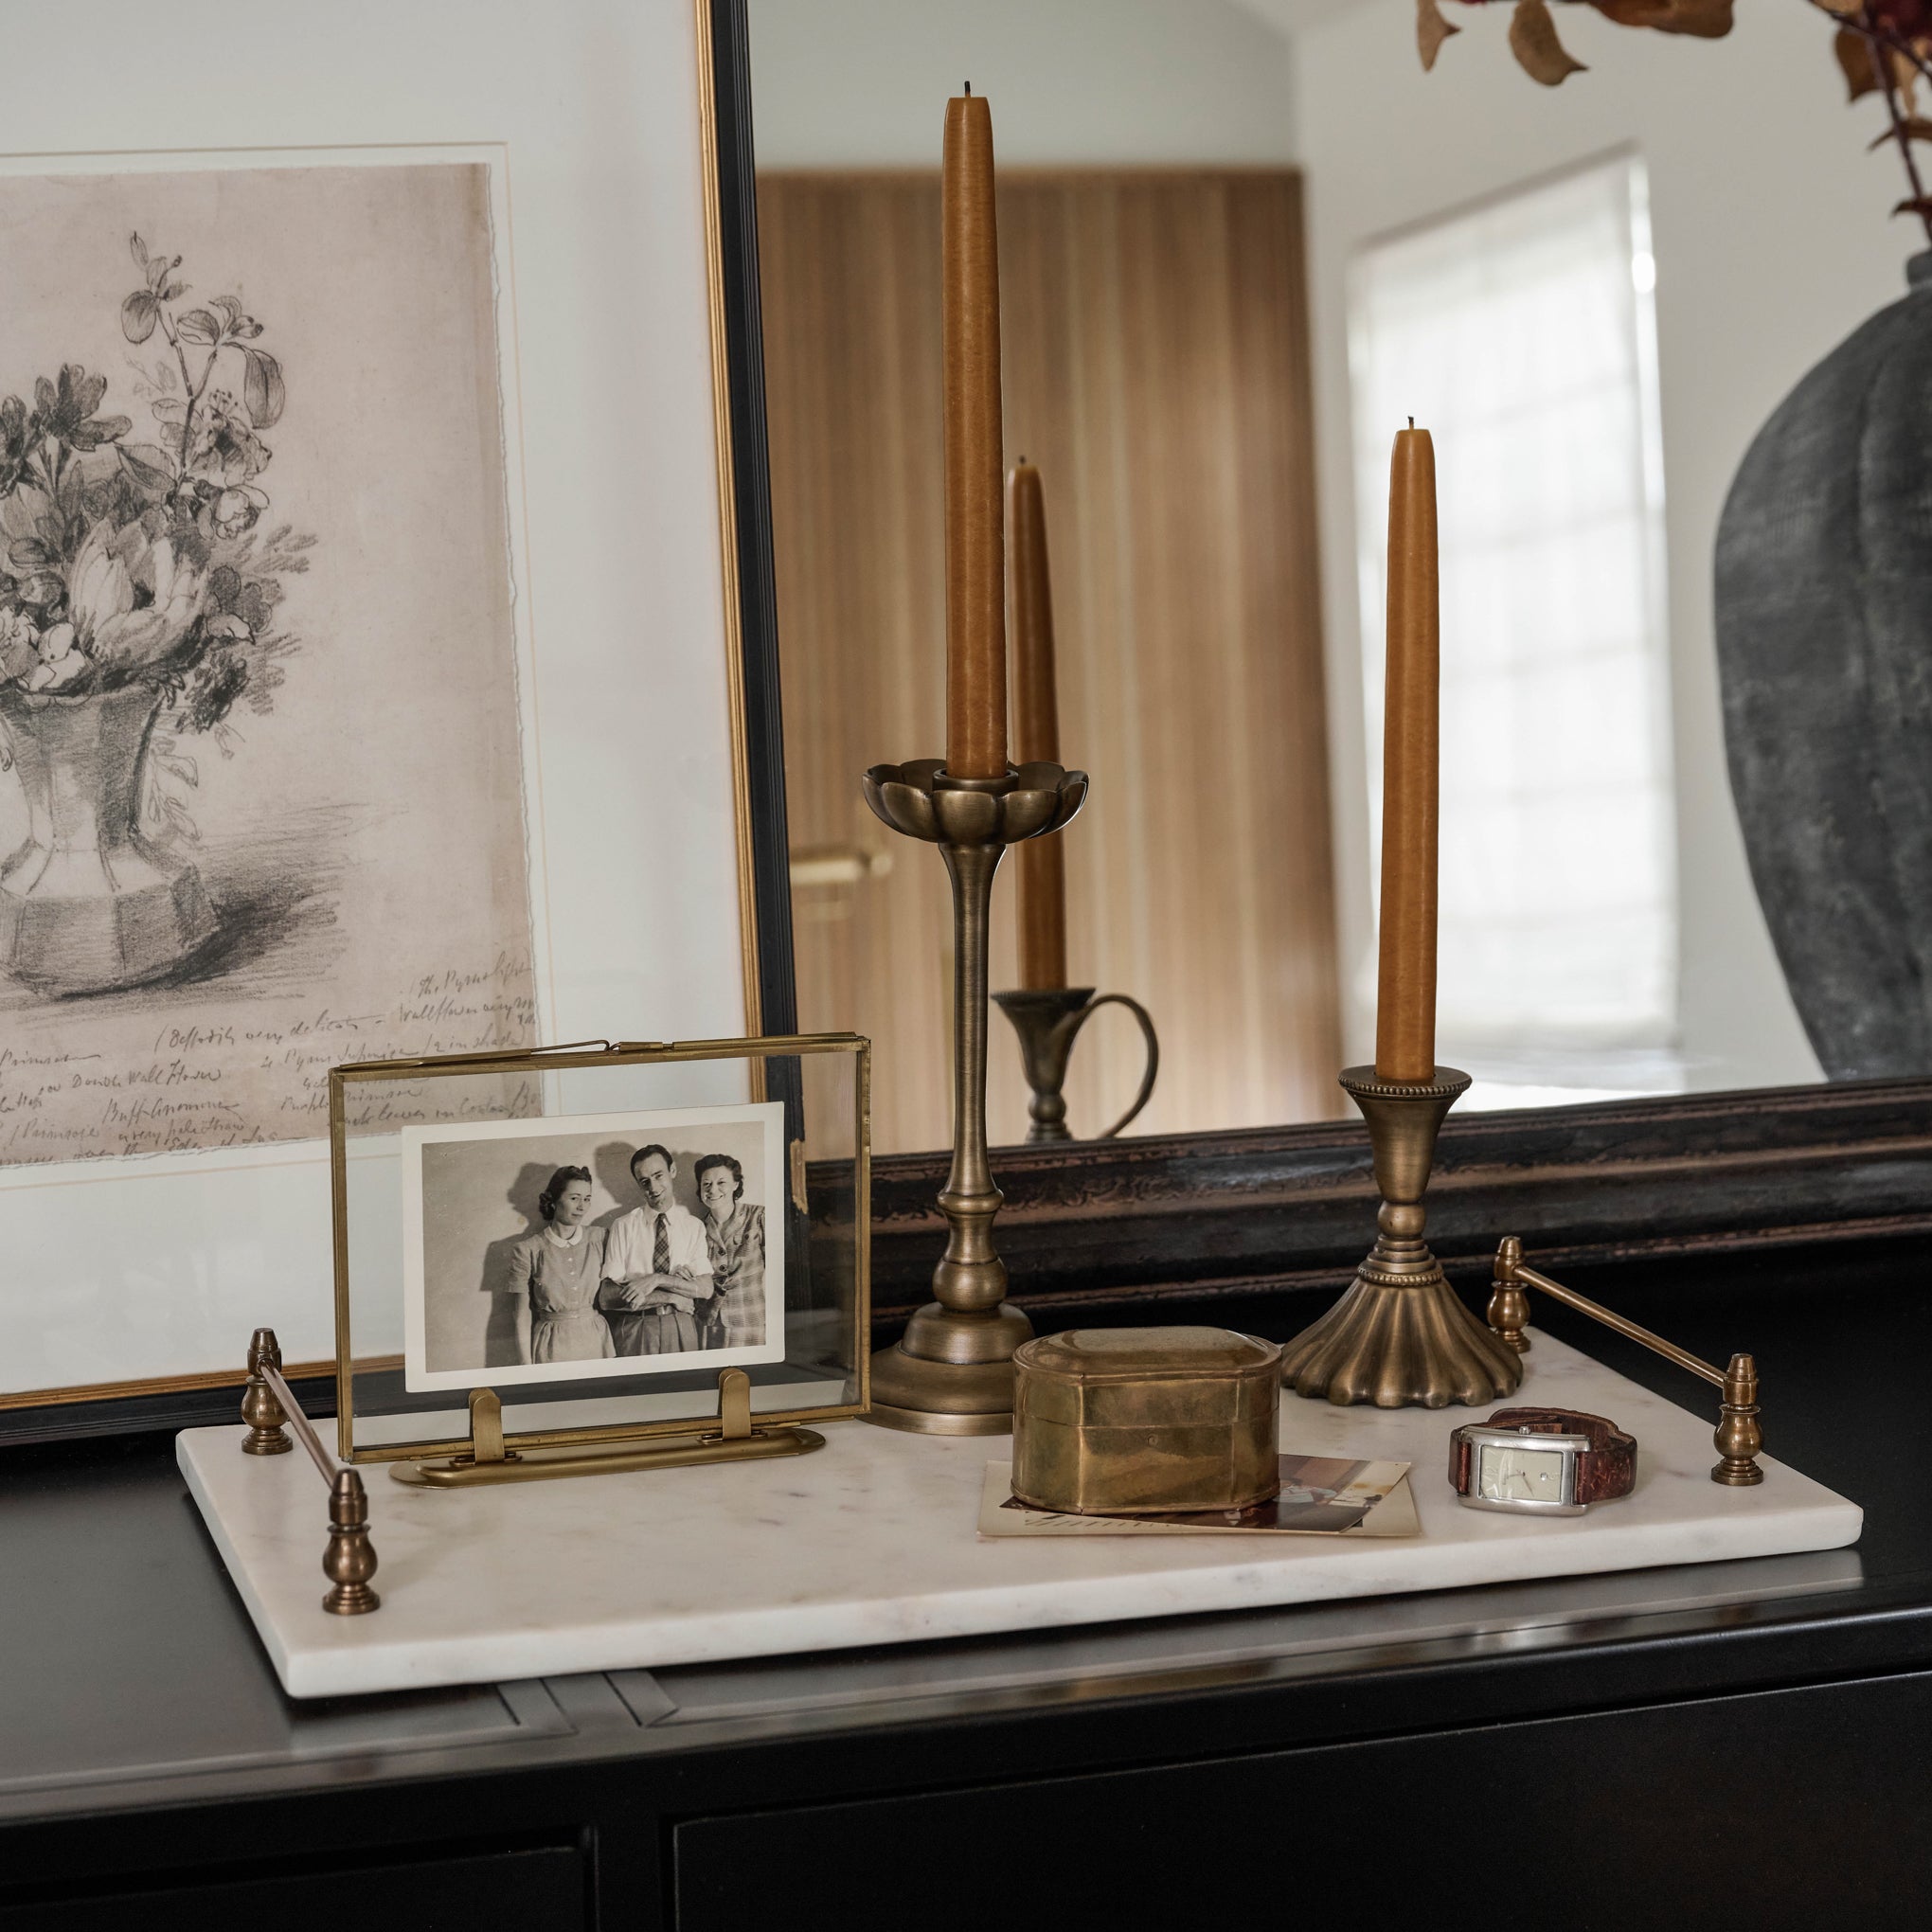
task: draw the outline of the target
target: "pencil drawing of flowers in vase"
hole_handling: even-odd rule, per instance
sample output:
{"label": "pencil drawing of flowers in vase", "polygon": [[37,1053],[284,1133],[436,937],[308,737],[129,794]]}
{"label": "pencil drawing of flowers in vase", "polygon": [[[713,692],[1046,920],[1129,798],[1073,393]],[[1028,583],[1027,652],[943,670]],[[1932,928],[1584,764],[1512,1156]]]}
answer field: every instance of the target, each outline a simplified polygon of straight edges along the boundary
{"label": "pencil drawing of flowers in vase", "polygon": [[190,742],[204,738],[230,755],[239,742],[227,721],[239,700],[265,711],[295,639],[275,622],[285,577],[305,570],[310,538],[263,524],[270,449],[259,437],[281,417],[286,394],[279,361],[259,344],[264,329],[232,295],[190,306],[180,257],[152,252],[138,233],[128,243],[141,283],[122,301],[119,326],[129,343],[166,345],[156,362],[134,365],[134,393],[152,416],[152,440],[139,439],[130,416],[102,413],[109,379],[76,361],[0,402],[0,764],[15,773],[27,803],[27,837],[0,866],[0,971],[46,996],[103,992],[152,982],[189,969],[221,920],[188,854],[196,834],[186,798],[198,779]]}

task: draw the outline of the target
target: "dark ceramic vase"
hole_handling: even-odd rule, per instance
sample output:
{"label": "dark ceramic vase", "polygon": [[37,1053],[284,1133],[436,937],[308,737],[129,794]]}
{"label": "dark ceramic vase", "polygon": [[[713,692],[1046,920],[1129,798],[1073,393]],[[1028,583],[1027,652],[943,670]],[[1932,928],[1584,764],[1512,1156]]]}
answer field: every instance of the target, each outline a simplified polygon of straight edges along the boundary
{"label": "dark ceramic vase", "polygon": [[1826,1074],[1833,1079],[1932,1074],[1932,252],[1909,263],[1909,294],[1871,318],[1804,377],[1754,439],[1731,488],[1719,528],[1715,575],[1716,629],[1729,774],[1757,891],[1795,1003]]}

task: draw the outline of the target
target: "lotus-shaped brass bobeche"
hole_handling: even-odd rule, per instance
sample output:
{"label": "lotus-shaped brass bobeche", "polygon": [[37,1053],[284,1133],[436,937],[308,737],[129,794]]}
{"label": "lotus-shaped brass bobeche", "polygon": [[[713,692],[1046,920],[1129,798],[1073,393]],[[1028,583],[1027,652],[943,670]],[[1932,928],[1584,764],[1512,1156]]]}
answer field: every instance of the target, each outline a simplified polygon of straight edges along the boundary
{"label": "lotus-shaped brass bobeche", "polygon": [[861,782],[868,804],[884,823],[902,833],[929,842],[957,845],[1012,844],[1059,830],[1078,813],[1089,788],[1087,775],[1044,760],[1009,768],[1007,779],[957,780],[945,775],[943,760],[922,759],[901,764],[876,764],[865,773]]}

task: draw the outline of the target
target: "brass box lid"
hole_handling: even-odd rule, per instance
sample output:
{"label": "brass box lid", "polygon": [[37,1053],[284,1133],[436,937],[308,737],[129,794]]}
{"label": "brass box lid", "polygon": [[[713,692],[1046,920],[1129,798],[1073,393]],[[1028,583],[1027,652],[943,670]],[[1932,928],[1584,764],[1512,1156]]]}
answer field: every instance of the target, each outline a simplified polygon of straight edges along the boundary
{"label": "brass box lid", "polygon": [[1102,1330],[1073,1330],[1040,1337],[1022,1345],[1027,1368],[1089,1382],[1158,1376],[1165,1378],[1217,1376],[1271,1366],[1279,1359],[1279,1346],[1224,1329],[1201,1326]]}

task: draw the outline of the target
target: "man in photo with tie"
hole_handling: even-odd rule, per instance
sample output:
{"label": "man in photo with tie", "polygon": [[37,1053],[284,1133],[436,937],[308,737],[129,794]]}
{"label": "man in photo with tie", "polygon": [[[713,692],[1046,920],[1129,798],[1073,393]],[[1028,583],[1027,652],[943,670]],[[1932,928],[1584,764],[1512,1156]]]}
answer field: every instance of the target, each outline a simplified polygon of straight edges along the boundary
{"label": "man in photo with tie", "polygon": [[702,1222],[674,1199],[675,1158],[666,1147],[655,1143],[637,1148],[629,1164],[645,1202],[610,1225],[597,1305],[607,1319],[617,1356],[639,1356],[696,1350],[699,1345],[700,1319],[695,1311],[708,1301],[713,1290],[712,1269]]}

